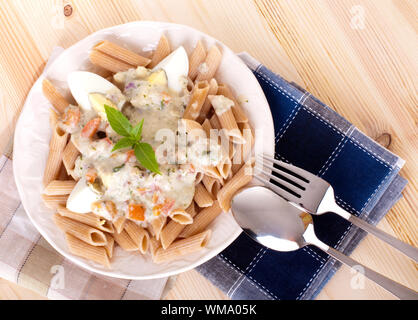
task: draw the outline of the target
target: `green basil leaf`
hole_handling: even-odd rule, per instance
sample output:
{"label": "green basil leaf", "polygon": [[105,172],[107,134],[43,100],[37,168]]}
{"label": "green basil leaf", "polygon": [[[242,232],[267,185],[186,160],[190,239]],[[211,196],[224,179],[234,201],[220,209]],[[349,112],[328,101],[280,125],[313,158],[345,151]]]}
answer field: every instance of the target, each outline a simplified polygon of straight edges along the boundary
{"label": "green basil leaf", "polygon": [[135,140],[141,140],[142,131],[144,120],[143,118],[133,129],[131,133],[131,136],[135,138]]}
{"label": "green basil leaf", "polygon": [[127,118],[118,110],[107,105],[104,105],[105,110],[107,118],[113,130],[120,135],[127,137],[130,136],[131,133],[133,129],[132,126]]}
{"label": "green basil leaf", "polygon": [[147,169],[158,174],[161,174],[158,163],[156,160],[155,152],[150,144],[140,142],[135,145],[134,153],[135,152],[136,157],[141,164]]}
{"label": "green basil leaf", "polygon": [[125,148],[132,147],[133,143],[134,145],[136,141],[129,137],[123,137],[125,138],[121,138],[114,146],[112,150],[112,152],[116,150]]}

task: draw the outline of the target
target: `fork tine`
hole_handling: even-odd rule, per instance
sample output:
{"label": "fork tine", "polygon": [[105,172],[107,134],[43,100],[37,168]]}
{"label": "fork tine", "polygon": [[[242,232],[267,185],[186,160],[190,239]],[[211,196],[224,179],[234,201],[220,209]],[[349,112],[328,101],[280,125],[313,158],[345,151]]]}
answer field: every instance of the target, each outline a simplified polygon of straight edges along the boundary
{"label": "fork tine", "polygon": [[267,187],[277,194],[283,198],[288,201],[295,202],[293,203],[299,204],[300,200],[299,198],[285,191],[269,181],[269,179],[266,179],[258,175],[254,175],[254,178],[261,182]]}
{"label": "fork tine", "polygon": [[[289,183],[288,182],[277,177],[271,174],[269,170],[268,170],[264,167],[262,171],[259,172],[269,179],[274,181],[277,183],[279,188],[283,189],[283,191],[291,194],[300,199],[302,190]],[[274,184],[274,185],[278,186],[275,184]]]}
{"label": "fork tine", "polygon": [[287,172],[281,171],[279,170],[272,165],[271,165],[264,162],[261,164],[266,168],[277,174],[273,177],[276,177],[284,181],[289,183],[298,188],[302,190],[306,190],[306,183],[303,181],[294,177],[295,176],[285,173]]}
{"label": "fork tine", "polygon": [[307,183],[309,183],[311,180],[316,178],[316,176],[304,170],[284,162],[270,157],[264,154],[259,154],[258,156],[263,158],[263,159],[275,164],[281,167],[276,169],[286,172],[299,179]]}

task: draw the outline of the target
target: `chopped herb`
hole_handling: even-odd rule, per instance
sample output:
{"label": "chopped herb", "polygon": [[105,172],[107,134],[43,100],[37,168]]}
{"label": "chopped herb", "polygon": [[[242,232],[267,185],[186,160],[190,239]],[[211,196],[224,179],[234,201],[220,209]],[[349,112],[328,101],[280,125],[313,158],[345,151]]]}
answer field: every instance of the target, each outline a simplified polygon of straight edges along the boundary
{"label": "chopped herb", "polygon": [[161,110],[165,107],[164,100],[161,100],[160,105],[160,110]]}
{"label": "chopped herb", "polygon": [[113,168],[113,172],[117,172],[121,170],[125,165],[126,164],[123,164],[119,166]]}

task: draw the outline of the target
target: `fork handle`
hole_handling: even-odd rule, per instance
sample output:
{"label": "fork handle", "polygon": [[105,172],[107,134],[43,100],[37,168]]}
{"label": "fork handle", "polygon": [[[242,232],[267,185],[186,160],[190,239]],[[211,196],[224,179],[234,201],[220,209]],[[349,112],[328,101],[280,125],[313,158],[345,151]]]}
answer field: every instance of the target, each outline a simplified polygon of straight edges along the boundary
{"label": "fork handle", "polygon": [[331,212],[335,213],[346,219],[354,225],[367,232],[377,237],[401,252],[418,263],[418,249],[394,237],[361,219],[353,215],[341,208],[336,203],[333,207]]}
{"label": "fork handle", "polygon": [[330,256],[352,268],[354,267],[358,271],[361,266],[361,272],[364,276],[373,281],[402,300],[418,300],[418,293],[413,290],[406,287],[376,272],[360,264],[356,261],[331,247],[329,247],[326,251]]}
{"label": "fork handle", "polygon": [[369,233],[374,235],[398,250],[416,262],[418,262],[418,249],[394,237],[372,225],[361,219],[353,215],[351,215],[348,221],[365,231]]}

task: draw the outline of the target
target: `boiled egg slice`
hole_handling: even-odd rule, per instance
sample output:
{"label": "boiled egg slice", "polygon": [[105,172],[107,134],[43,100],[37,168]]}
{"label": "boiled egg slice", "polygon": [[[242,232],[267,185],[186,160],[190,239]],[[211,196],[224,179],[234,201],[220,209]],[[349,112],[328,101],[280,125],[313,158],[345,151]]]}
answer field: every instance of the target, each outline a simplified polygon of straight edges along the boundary
{"label": "boiled egg slice", "polygon": [[119,109],[113,102],[106,98],[106,94],[110,93],[122,96],[121,91],[113,83],[94,73],[83,71],[76,71],[69,74],[67,78],[67,82],[70,90],[74,98],[82,109],[88,111],[94,109],[101,116],[105,119],[104,103],[114,108]]}
{"label": "boiled egg slice", "polygon": [[68,210],[78,213],[86,213],[91,212],[91,204],[99,200],[100,196],[96,193],[88,186],[85,178],[83,176],[77,183],[68,198],[66,206]]}
{"label": "boiled egg slice", "polygon": [[[152,69],[153,72],[160,69],[164,70],[167,78],[168,84],[168,88],[179,94],[184,87],[184,79],[187,77],[189,69],[189,63],[188,56],[183,46],[180,46],[165,58]],[[157,78],[162,78],[162,75]]]}

